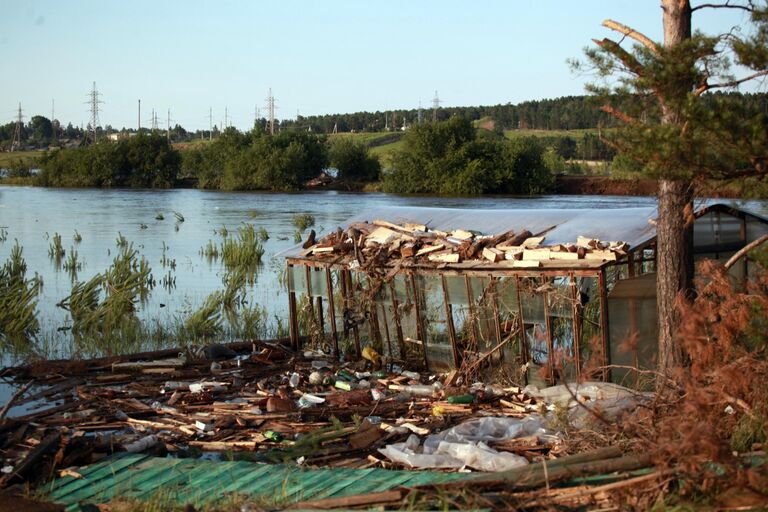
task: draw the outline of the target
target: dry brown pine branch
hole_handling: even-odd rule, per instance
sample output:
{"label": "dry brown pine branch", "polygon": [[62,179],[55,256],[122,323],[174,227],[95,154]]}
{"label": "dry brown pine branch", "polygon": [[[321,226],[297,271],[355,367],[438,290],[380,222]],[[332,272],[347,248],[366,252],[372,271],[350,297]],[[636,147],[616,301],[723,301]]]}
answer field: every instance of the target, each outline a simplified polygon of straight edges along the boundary
{"label": "dry brown pine branch", "polygon": [[645,46],[657,54],[659,53],[659,47],[656,42],[655,42],[643,34],[627,26],[613,20],[606,20],[601,24],[605,27],[623,34],[626,36],[631,38]]}
{"label": "dry brown pine branch", "polygon": [[752,2],[750,1],[745,5],[731,4],[730,0],[729,0],[722,4],[710,4],[712,3],[702,4],[692,8],[691,12],[706,8],[719,9],[725,8],[730,9],[736,9],[743,10],[750,13],[754,11],[754,7]]}

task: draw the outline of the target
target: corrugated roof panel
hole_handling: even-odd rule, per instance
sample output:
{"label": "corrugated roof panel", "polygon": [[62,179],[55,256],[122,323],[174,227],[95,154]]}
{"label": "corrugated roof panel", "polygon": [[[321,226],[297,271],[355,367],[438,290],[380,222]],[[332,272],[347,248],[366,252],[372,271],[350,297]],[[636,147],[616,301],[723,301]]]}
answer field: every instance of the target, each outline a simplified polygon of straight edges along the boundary
{"label": "corrugated roof panel", "polygon": [[221,462],[151,457],[138,454],[117,454],[77,471],[83,476],[79,479],[68,476],[57,479],[48,487],[48,497],[54,502],[66,505],[68,510],[79,510],[81,504],[95,504],[107,502],[116,497],[146,499],[159,495],[178,504],[210,502],[232,493],[264,498],[284,504],[308,500],[384,491],[402,486],[450,481],[466,478],[468,474],[409,471],[395,471],[380,469],[359,469],[331,468],[311,470],[289,465],[273,465],[242,461]]}

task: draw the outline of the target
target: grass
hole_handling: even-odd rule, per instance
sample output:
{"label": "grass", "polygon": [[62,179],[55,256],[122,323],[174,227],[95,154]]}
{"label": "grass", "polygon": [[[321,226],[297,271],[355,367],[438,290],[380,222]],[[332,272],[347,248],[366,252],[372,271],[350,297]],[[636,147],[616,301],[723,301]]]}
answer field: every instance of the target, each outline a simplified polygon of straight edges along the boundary
{"label": "grass", "polygon": [[42,281],[36,276],[30,279],[26,279],[27,266],[23,256],[23,250],[17,240],[8,259],[0,269],[0,342],[7,343],[25,343],[33,340],[39,331],[40,326],[37,316],[37,299],[42,286]]}
{"label": "grass", "polygon": [[0,168],[23,167],[33,167],[44,152],[36,150],[33,151],[0,152]]}
{"label": "grass", "polygon": [[585,129],[563,130],[552,130],[530,129],[519,129],[515,130],[504,130],[504,136],[509,139],[514,139],[526,137],[540,137],[544,138],[549,137],[564,137],[568,136],[572,138],[579,138],[586,134],[592,134],[597,135],[598,131],[597,129]]}
{"label": "grass", "polygon": [[298,230],[303,231],[310,227],[314,226],[316,221],[314,215],[307,213],[303,213],[301,214],[295,214],[292,219],[292,223]]}

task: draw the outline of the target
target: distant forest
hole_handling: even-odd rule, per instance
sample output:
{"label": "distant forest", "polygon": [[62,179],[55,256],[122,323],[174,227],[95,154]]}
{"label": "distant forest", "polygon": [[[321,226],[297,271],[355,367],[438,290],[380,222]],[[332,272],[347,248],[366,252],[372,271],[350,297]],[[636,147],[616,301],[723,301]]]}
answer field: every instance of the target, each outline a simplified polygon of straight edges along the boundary
{"label": "distant forest", "polygon": [[[456,116],[473,121],[487,119],[493,122],[496,130],[530,129],[543,130],[566,130],[608,128],[616,125],[615,119],[599,109],[600,105],[599,100],[593,96],[568,96],[559,98],[523,102],[515,104],[439,108],[436,113],[437,120],[441,121]],[[419,109],[401,109],[384,112],[362,112],[343,114],[329,114],[318,116],[299,116],[297,120],[286,120],[281,122],[281,129],[302,129],[322,133],[341,132],[380,132],[386,129],[401,129],[404,123],[408,126],[419,122]],[[731,96],[741,96],[746,101],[768,112],[768,95],[764,93],[747,94],[735,93],[727,93]],[[424,122],[433,120],[433,110],[424,107],[421,112],[421,117]]]}
{"label": "distant forest", "polygon": [[[570,96],[559,98],[491,106],[441,107],[435,113],[430,109],[400,109],[384,112],[364,112],[303,116],[290,120],[276,120],[276,128],[280,131],[309,131],[320,134],[336,132],[381,132],[387,130],[395,131],[418,123],[420,116],[423,122],[430,122],[435,114],[440,122],[455,116],[472,121],[488,121],[488,126],[498,131],[521,129],[552,130],[565,130],[610,128],[617,122],[609,115],[599,110],[598,100],[592,96]],[[70,124],[65,125],[36,114],[21,130],[22,145],[27,148],[42,148],[58,144],[63,140],[75,141],[83,139],[85,131]],[[207,130],[188,131],[178,124],[170,129],[170,142],[180,142],[209,137],[211,133]],[[754,107],[768,111],[768,95],[764,93],[749,94],[729,93],[733,96],[740,96]],[[9,150],[15,131],[15,121],[0,126],[0,150]],[[135,133],[135,128],[119,129],[108,125],[96,128],[98,137],[118,132]],[[268,121],[263,118],[254,123],[265,129]],[[218,136],[222,130],[214,125],[212,137]]]}

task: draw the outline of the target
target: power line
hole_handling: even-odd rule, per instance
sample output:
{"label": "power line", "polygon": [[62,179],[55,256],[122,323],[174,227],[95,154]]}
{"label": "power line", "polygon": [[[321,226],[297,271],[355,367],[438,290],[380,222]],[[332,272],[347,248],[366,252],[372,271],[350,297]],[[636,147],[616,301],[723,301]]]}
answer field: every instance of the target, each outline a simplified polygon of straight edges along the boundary
{"label": "power line", "polygon": [[151,114],[151,128],[153,135],[158,129],[158,120],[156,111],[155,111],[153,107]]}
{"label": "power line", "polygon": [[268,127],[270,134],[274,134],[275,130],[274,124],[275,120],[275,99],[272,93],[271,87],[269,90],[267,100],[268,120]]}
{"label": "power line", "polygon": [[432,122],[436,122],[437,120],[437,112],[439,108],[440,103],[442,103],[438,95],[438,91],[436,89],[435,91],[435,95],[432,101],[432,106],[433,110],[432,117]]}
{"label": "power line", "polygon": [[12,153],[16,148],[21,146],[21,139],[23,127],[23,112],[20,101],[18,107],[17,117],[10,149]]}
{"label": "power line", "polygon": [[101,96],[96,87],[96,82],[94,81],[92,85],[92,89],[89,95],[89,99],[87,103],[90,105],[90,110],[91,118],[90,123],[92,135],[92,141],[95,142],[97,135],[97,127],[99,123],[99,114],[100,110],[99,105],[104,103],[98,98]]}

